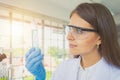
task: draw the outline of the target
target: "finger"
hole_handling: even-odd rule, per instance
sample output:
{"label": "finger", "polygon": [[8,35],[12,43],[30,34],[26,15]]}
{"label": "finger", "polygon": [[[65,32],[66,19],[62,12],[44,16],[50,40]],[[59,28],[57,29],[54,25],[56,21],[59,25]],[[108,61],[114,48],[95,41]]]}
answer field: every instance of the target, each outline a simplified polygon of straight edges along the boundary
{"label": "finger", "polygon": [[39,61],[40,63],[43,59],[44,55],[42,54],[40,55],[39,55],[27,62],[27,64],[32,64],[33,65],[37,62]]}
{"label": "finger", "polygon": [[37,51],[41,53],[42,53],[40,48],[35,48],[35,51]]}
{"label": "finger", "polygon": [[25,61],[27,61],[27,59],[31,54],[34,50],[35,51],[34,47],[33,49],[32,47],[30,50],[29,49],[25,55]]}
{"label": "finger", "polygon": [[31,64],[26,65],[26,67],[29,71],[33,73],[37,71],[38,67],[40,70],[41,66],[40,66],[42,62],[40,61],[38,61],[36,62],[35,63],[30,65]]}
{"label": "finger", "polygon": [[39,67],[43,67],[43,65],[42,61],[39,61],[37,62],[32,66],[35,67],[39,65],[41,66]]}
{"label": "finger", "polygon": [[36,49],[34,48],[32,48],[27,52],[25,57],[27,58],[31,53],[32,52]]}
{"label": "finger", "polygon": [[[33,59],[33,60],[27,63],[26,64],[26,68],[30,70],[30,71],[37,68],[39,64],[40,66],[41,62],[42,61],[38,60],[37,61]],[[35,64],[36,64],[36,65],[35,66]]]}
{"label": "finger", "polygon": [[42,55],[40,49],[38,49],[34,51],[27,57],[26,62],[27,60],[27,62],[31,60],[40,55]]}

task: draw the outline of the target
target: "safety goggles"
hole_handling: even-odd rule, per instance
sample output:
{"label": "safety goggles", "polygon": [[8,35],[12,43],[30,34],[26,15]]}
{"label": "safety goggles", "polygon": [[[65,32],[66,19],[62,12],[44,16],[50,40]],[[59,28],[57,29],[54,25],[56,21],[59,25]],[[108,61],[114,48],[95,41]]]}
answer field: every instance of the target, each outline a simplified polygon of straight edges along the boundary
{"label": "safety goggles", "polygon": [[98,32],[96,30],[92,29],[84,28],[71,25],[66,25],[65,28],[65,34],[71,33],[74,37],[74,38],[79,39],[84,39],[88,38],[90,34],[88,33],[91,32]]}

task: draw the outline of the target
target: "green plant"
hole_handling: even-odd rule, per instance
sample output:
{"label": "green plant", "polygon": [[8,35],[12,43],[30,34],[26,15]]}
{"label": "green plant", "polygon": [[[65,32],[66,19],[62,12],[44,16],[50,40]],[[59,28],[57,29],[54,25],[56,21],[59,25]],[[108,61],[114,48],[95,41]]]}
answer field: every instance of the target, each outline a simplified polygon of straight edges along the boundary
{"label": "green plant", "polygon": [[[50,80],[52,73],[51,71],[46,71],[46,80]],[[24,80],[35,80],[34,77],[35,76],[28,76],[24,77]],[[8,80],[6,79],[0,79],[1,80]]]}
{"label": "green plant", "polygon": [[51,71],[47,71],[46,76],[47,74],[46,79],[46,80],[50,80],[52,73]]}
{"label": "green plant", "polygon": [[64,49],[62,49],[55,47],[49,47],[48,50],[48,54],[51,54],[53,57],[59,59],[57,58],[61,58],[64,57],[62,56],[66,54],[65,53]]}
{"label": "green plant", "polygon": [[34,80],[34,76],[27,76],[23,78],[25,79],[23,80]]}
{"label": "green plant", "polygon": [[0,78],[0,80],[8,80],[8,78],[6,77],[2,77],[4,78]]}

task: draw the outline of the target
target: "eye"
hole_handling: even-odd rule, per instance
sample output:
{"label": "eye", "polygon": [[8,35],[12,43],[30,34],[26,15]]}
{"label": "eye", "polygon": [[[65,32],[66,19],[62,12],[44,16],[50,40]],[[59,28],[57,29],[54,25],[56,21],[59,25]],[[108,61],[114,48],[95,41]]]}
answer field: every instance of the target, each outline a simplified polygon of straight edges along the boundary
{"label": "eye", "polygon": [[85,33],[84,32],[84,31],[80,29],[76,29],[76,33],[81,34]]}
{"label": "eye", "polygon": [[72,30],[72,27],[69,27],[69,31]]}
{"label": "eye", "polygon": [[72,30],[72,27],[70,27],[66,26],[65,29],[65,34],[69,33],[68,32]]}

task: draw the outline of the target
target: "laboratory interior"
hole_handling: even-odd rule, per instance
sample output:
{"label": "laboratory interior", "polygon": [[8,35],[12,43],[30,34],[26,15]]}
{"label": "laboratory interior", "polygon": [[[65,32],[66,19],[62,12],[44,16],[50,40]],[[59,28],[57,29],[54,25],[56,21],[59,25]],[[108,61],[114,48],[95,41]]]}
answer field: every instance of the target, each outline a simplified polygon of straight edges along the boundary
{"label": "laboratory interior", "polygon": [[[86,2],[91,3],[100,3],[105,5],[111,12],[114,18],[116,25],[118,33],[118,38],[119,36],[120,37],[120,0],[0,0],[0,57],[0,80],[35,80],[34,76],[26,69],[25,64],[25,55],[28,50],[32,47],[39,47],[44,54],[44,58],[43,62],[46,70],[46,80],[50,80],[51,74],[55,71],[57,66],[64,60],[65,60],[72,56],[69,54],[67,42],[65,33],[64,32],[64,25],[67,25],[69,22],[70,17],[69,17],[71,12],[78,4]],[[119,42],[120,42],[120,38],[119,38]]]}

